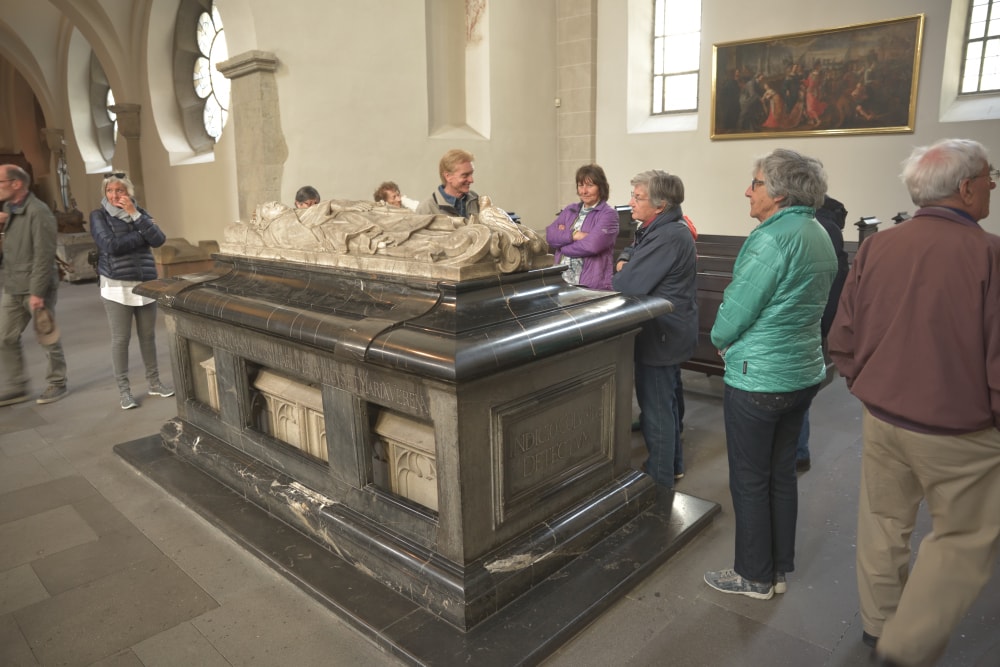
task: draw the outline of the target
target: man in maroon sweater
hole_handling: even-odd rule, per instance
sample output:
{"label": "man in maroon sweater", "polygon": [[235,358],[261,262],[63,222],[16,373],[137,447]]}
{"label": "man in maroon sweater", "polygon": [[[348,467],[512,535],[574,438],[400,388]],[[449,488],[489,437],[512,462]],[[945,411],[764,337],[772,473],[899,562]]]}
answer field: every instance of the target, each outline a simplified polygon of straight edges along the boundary
{"label": "man in maroon sweater", "polygon": [[[918,209],[911,220],[864,240],[848,276],[829,338],[830,354],[852,393],[863,402],[863,450],[857,542],[857,571],[864,641],[874,646],[883,665],[933,665],[944,650],[952,631],[991,577],[1000,538],[1000,248],[1000,237],[984,231],[977,222],[987,217],[997,173],[988,162],[985,147],[971,140],[943,140],[929,147],[917,148],[904,164],[902,179]],[[922,541],[914,567],[910,572],[910,537],[921,500],[926,500],[934,528]]]}

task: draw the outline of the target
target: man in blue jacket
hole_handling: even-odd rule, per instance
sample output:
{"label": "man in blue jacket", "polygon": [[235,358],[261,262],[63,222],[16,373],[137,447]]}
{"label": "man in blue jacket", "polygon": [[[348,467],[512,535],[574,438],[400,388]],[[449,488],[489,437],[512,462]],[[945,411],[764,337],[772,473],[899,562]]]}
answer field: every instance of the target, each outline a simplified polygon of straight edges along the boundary
{"label": "man in blue jacket", "polygon": [[696,247],[680,206],[684,198],[684,185],[677,176],[656,170],[639,173],[632,180],[631,204],[633,217],[639,224],[634,243],[624,251],[612,283],[615,290],[627,295],[651,295],[667,299],[673,306],[673,312],[646,321],[636,339],[634,364],[636,395],[641,412],[640,426],[649,454],[645,470],[659,484],[672,489],[676,475],[683,474],[683,462],[680,453],[678,408],[675,389],[679,366],[692,357],[697,344],[698,326],[696,287]]}

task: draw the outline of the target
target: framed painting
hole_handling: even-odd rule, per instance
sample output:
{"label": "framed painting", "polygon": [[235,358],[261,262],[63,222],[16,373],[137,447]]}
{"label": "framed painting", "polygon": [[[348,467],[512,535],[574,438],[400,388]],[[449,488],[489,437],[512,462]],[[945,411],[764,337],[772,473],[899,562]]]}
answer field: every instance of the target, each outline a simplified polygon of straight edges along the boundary
{"label": "framed painting", "polygon": [[711,139],[726,139],[871,133],[913,133],[924,14],[896,19],[812,32],[805,32],[744,41],[723,43],[713,45],[713,67]]}

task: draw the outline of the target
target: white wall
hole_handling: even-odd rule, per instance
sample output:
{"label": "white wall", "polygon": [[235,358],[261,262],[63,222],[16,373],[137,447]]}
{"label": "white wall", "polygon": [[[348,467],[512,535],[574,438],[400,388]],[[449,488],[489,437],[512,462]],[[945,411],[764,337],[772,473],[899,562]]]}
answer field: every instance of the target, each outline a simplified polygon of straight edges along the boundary
{"label": "white wall", "polygon": [[[829,174],[830,194],[844,202],[849,212],[849,224],[863,215],[880,217],[886,228],[895,212],[916,210],[898,177],[900,163],[916,145],[928,144],[945,137],[962,137],[982,141],[1000,161],[1000,120],[953,123],[939,122],[945,43],[951,4],[942,0],[840,0],[835,6],[772,0],[759,0],[751,4],[703,0],[701,101],[696,130],[665,133],[628,133],[626,112],[627,4],[626,0],[599,0],[597,159],[611,178],[613,203],[626,203],[630,178],[639,171],[656,168],[678,174],[686,185],[685,211],[704,233],[746,235],[757,222],[750,218],[744,192],[751,177],[750,170],[753,159],[781,146],[794,149],[822,160]],[[710,141],[712,44],[845,26],[920,14],[926,14],[914,134],[828,136]],[[995,213],[981,224],[989,230],[1000,234],[1000,215]],[[856,241],[858,231],[850,225],[844,237]],[[635,37],[649,41],[648,34]]]}
{"label": "white wall", "polygon": [[[550,223],[555,211],[556,174],[554,4],[520,0],[490,3],[491,138],[440,138],[429,135],[427,105],[425,3],[408,0],[320,0],[299,2],[296,11],[271,0],[224,0],[218,4],[228,33],[248,29],[255,34],[227,34],[231,57],[251,48],[275,54],[280,64],[275,74],[280,100],[280,125],[289,150],[281,187],[281,199],[290,205],[299,186],[311,183],[325,198],[368,199],[382,180],[396,180],[407,196],[422,200],[439,184],[438,161],[446,150],[459,146],[476,154],[476,190],[539,229]],[[169,48],[172,24],[160,9],[169,4],[168,15],[176,11],[176,1],[152,6],[145,47],[151,64],[142,74],[143,98],[117,101],[142,104],[142,153],[146,198],[145,204],[170,237],[184,237],[191,241],[222,238],[222,229],[238,217],[236,190],[236,155],[231,126],[227,128],[211,159],[180,164],[164,145],[164,133],[177,132],[153,109],[155,92],[173,84],[164,49]],[[100,203],[100,174],[87,175],[78,153],[70,157],[73,188],[81,209],[88,212]],[[125,141],[120,138],[113,163],[116,168],[130,169]],[[251,12],[227,21],[226,10]],[[22,4],[26,0],[0,0],[0,9],[7,3]],[[51,126],[69,123],[55,118]]]}
{"label": "white wall", "polygon": [[475,191],[492,196],[495,204],[518,213],[529,223],[540,228],[552,221],[551,193],[555,190],[555,109],[552,103],[555,83],[554,39],[555,16],[553,4],[519,0],[490,3],[491,139],[428,137],[425,20],[424,3],[393,0],[339,0],[312,3],[312,20],[303,28],[300,12],[289,12],[280,3],[258,0],[252,2],[258,33],[258,48],[275,53],[280,63],[276,76],[280,97],[281,122],[289,152],[282,188],[284,202],[291,202],[299,185],[314,185],[324,198],[370,199],[379,182],[394,179],[409,198],[424,199],[440,182],[437,163],[444,152],[458,146],[476,154]]}
{"label": "white wall", "polygon": [[[635,134],[628,132],[627,99],[628,6],[649,0],[598,0],[597,160],[606,170],[612,183],[612,203],[626,203],[631,175],[653,167],[679,173],[688,188],[685,208],[704,233],[747,234],[752,224],[743,195],[752,159],[782,144],[823,159],[830,174],[831,194],[845,201],[853,221],[864,214],[888,218],[898,211],[914,209],[897,177],[900,162],[914,146],[952,135],[978,139],[999,152],[1000,120],[940,123],[943,62],[952,3],[941,0],[842,0],[835,7],[777,0],[704,2],[701,101],[695,130]],[[275,75],[280,98],[280,122],[289,150],[280,196],[288,204],[300,184],[311,183],[326,197],[368,199],[380,180],[395,179],[409,197],[424,199],[438,183],[437,162],[443,151],[458,146],[476,153],[476,190],[521,215],[526,223],[539,230],[549,223],[566,196],[557,186],[555,1],[493,0],[490,4],[490,139],[429,137],[426,68],[426,3],[416,0],[293,0],[295,7],[269,0],[219,0],[233,56],[251,48],[275,53],[281,65]],[[915,133],[714,141],[709,140],[712,44],[896,18],[922,12],[926,15]],[[107,56],[145,47],[146,52],[113,59],[130,97],[117,100],[142,105],[142,150],[147,206],[170,234],[193,241],[221,238],[223,228],[237,217],[235,148],[230,127],[209,162],[178,165],[165,146],[153,105],[170,81],[170,69],[156,60],[169,57],[172,0],[145,0],[130,12],[131,21],[110,30],[103,8],[118,0],[83,5],[65,0],[48,0],[47,7],[63,10],[74,26],[87,21],[86,36],[121,41],[96,49]],[[100,175],[87,175],[74,145],[61,65],[50,60],[69,33],[64,24],[49,40],[41,34],[24,46],[42,54],[34,60],[0,44],[0,53],[33,76],[28,79],[39,98],[56,100],[46,112],[47,126],[66,129],[74,193],[85,213],[99,202]],[[0,27],[5,35],[23,33],[36,0],[0,0]],[[128,168],[124,142],[120,141],[114,166]],[[994,214],[983,226],[1000,233],[1000,216]]]}

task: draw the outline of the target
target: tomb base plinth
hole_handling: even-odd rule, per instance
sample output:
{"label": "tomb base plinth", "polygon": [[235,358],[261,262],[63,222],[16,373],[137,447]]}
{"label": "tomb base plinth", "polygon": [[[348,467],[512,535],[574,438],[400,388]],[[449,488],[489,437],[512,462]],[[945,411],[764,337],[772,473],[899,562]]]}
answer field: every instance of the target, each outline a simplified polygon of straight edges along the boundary
{"label": "tomb base plinth", "polygon": [[221,254],[210,272],[161,279],[141,285],[136,292],[156,298],[166,318],[179,414],[165,424],[159,437],[168,451],[297,530],[379,584],[463,632],[471,631],[656,505],[659,490],[648,476],[630,467],[633,339],[643,321],[671,310],[668,301],[567,287],[558,267],[456,282],[384,275]]}

